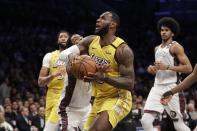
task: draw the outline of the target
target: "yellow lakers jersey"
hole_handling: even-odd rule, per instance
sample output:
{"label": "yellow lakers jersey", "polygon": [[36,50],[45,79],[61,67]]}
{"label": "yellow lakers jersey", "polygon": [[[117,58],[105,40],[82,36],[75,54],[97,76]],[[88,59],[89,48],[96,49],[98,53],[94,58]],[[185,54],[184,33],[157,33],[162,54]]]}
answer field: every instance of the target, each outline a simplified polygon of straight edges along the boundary
{"label": "yellow lakers jersey", "polygon": [[[99,36],[96,36],[94,40],[91,43],[89,47],[89,55],[94,57],[97,64],[109,64],[110,66],[110,68],[108,72],[107,73],[108,76],[113,76],[117,77],[120,75],[118,69],[118,65],[115,60],[115,56],[116,48],[125,41],[118,37],[117,37],[113,43],[103,47],[101,47],[99,42],[100,38]],[[96,92],[96,97],[115,97],[120,96],[127,97],[127,94],[130,94],[130,92],[126,90],[120,89],[117,88],[107,83],[102,83],[102,84],[97,82],[93,82],[93,87],[95,88]]]}
{"label": "yellow lakers jersey", "polygon": [[[58,71],[58,70],[66,68],[65,67],[65,62],[59,60],[59,53],[61,53],[57,50],[52,52],[52,56],[50,60],[50,65],[49,74],[51,74]],[[67,75],[63,75],[61,76],[56,77],[52,80],[51,80],[47,86],[48,86],[48,89],[55,89],[62,90],[64,86],[65,82],[65,76]]]}

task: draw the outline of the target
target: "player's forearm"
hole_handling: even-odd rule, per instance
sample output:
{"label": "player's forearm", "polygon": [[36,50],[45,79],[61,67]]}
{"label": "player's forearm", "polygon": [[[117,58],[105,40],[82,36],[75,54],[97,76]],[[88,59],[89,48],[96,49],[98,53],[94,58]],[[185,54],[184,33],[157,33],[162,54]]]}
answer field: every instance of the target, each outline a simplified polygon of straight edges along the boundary
{"label": "player's forearm", "polygon": [[104,82],[108,83],[108,84],[112,85],[117,88],[123,89],[131,91],[133,89],[134,85],[134,78],[130,78],[120,77],[113,77],[107,76],[104,78]]}
{"label": "player's forearm", "polygon": [[43,87],[47,85],[54,77],[53,75],[49,75],[45,77],[39,77],[38,81],[38,85],[41,87]]}
{"label": "player's forearm", "polygon": [[68,75],[68,86],[67,84],[66,89],[64,93],[65,93],[64,97],[60,100],[59,111],[60,112],[58,112],[61,118],[62,124],[62,126],[66,127],[65,128],[66,130],[67,126],[67,119],[64,119],[68,117],[67,116],[66,108],[70,103],[73,93],[74,89],[75,89],[76,79],[75,77],[69,74]]}
{"label": "player's forearm", "polygon": [[72,56],[79,55],[81,50],[83,50],[80,48],[83,48],[79,45],[74,45],[66,49],[60,53],[59,58],[60,60],[65,62],[66,64],[69,60],[69,55],[73,54],[71,55],[74,55]]}
{"label": "player's forearm", "polygon": [[178,85],[176,86],[178,87],[176,87],[171,90],[173,94],[174,94],[181,91],[186,89],[191,86],[191,85],[197,81],[197,75],[193,73],[191,74],[187,77]]}
{"label": "player's forearm", "polygon": [[192,66],[190,65],[186,65],[172,66],[170,65],[166,67],[168,68],[166,69],[178,72],[184,73],[188,74],[186,73],[191,73],[192,71]]}

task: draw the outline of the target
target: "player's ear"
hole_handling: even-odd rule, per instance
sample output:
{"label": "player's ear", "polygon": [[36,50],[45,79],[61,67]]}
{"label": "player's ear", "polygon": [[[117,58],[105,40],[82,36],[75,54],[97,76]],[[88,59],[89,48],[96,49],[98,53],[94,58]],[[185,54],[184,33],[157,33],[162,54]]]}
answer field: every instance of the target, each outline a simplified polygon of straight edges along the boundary
{"label": "player's ear", "polygon": [[113,28],[117,26],[117,22],[116,24],[113,20],[110,24],[110,28]]}

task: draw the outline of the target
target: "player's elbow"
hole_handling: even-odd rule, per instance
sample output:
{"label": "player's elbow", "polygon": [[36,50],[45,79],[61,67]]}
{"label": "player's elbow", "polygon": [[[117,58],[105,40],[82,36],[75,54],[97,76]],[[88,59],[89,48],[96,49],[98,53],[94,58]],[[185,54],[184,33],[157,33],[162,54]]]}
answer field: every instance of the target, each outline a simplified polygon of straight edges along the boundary
{"label": "player's elbow", "polygon": [[42,87],[42,85],[39,79],[38,82],[38,86],[41,87]]}
{"label": "player's elbow", "polygon": [[127,83],[127,89],[130,91],[132,91],[134,87],[134,82],[135,81],[131,80]]}
{"label": "player's elbow", "polygon": [[45,86],[41,79],[39,77],[38,82],[38,86],[40,87],[44,87]]}
{"label": "player's elbow", "polygon": [[195,80],[197,81],[197,72],[192,72],[192,74]]}
{"label": "player's elbow", "polygon": [[134,80],[131,84],[131,86],[130,90],[132,91],[134,88]]}
{"label": "player's elbow", "polygon": [[186,71],[187,69],[186,73],[190,74],[193,70],[192,66],[190,65],[188,65]]}

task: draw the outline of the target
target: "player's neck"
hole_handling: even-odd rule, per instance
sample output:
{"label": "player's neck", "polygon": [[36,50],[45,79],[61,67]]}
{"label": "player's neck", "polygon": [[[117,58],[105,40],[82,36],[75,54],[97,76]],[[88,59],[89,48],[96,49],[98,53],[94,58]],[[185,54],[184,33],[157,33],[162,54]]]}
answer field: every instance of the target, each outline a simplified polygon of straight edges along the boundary
{"label": "player's neck", "polygon": [[167,39],[169,40],[162,40],[162,45],[165,46],[166,46],[172,43],[173,40],[171,39]]}
{"label": "player's neck", "polygon": [[59,52],[61,52],[66,49],[59,47]]}
{"label": "player's neck", "polygon": [[113,43],[116,38],[116,36],[110,34],[106,34],[105,36],[100,37],[100,43],[101,47],[109,45]]}

